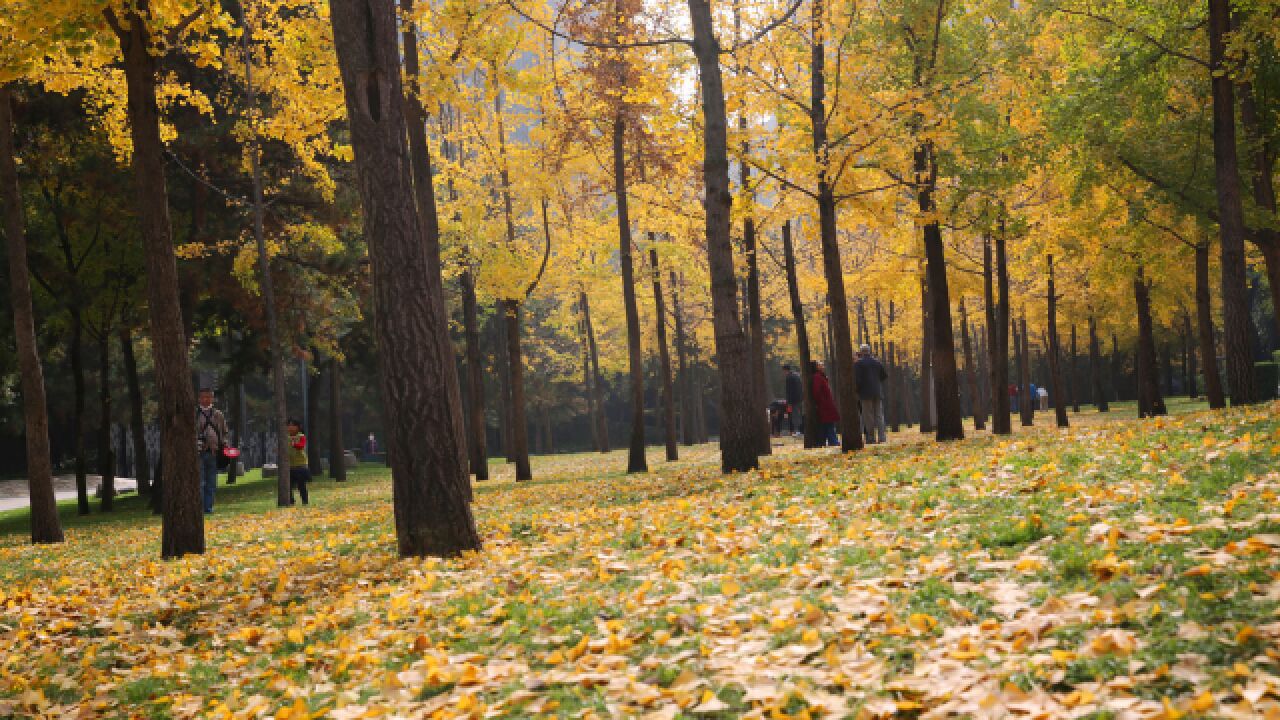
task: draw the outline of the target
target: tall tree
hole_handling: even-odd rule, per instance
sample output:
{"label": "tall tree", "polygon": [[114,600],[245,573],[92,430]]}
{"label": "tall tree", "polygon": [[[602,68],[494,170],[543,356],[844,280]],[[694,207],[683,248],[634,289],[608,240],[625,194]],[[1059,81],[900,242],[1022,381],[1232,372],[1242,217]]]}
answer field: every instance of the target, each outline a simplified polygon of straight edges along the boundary
{"label": "tall tree", "polygon": [[[666,317],[665,302],[661,286],[661,275],[658,254],[652,246],[649,252],[652,282],[654,291],[656,332],[659,348],[662,400],[664,419],[664,435],[667,461],[673,462],[678,459],[673,379],[666,332]],[[650,237],[651,242],[655,239],[651,232]]]}
{"label": "tall tree", "polygon": [[1049,363],[1056,422],[1058,427],[1069,427],[1066,405],[1066,384],[1061,367],[1061,351],[1057,326],[1057,295],[1055,285],[1053,255],[1048,253],[1047,258],[1047,351],[1049,358]]}
{"label": "tall tree", "polygon": [[12,116],[12,86],[0,83],[0,196],[5,208],[5,234],[9,275],[9,283],[23,400],[27,473],[30,499],[31,539],[36,544],[63,542],[63,536],[53,487],[45,388],[34,326],[34,314],[28,263],[25,225],[15,160],[14,126]]}
{"label": "tall tree", "polygon": [[800,293],[796,267],[796,261],[790,220],[785,220],[782,226],[782,236],[786,277],[799,358],[804,400],[802,415],[804,444],[805,449],[819,447],[821,442],[819,424],[813,403],[811,390],[813,374],[811,363],[812,357],[803,303]]}
{"label": "tall tree", "polygon": [[388,428],[395,518],[400,555],[453,555],[480,547],[470,506],[470,489],[463,453],[464,439],[455,420],[459,408],[450,406],[459,396],[439,274],[431,274],[419,224],[409,165],[395,8],[391,0],[330,0],[330,17],[344,89],[364,216],[364,233],[372,263],[376,326],[383,400]]}

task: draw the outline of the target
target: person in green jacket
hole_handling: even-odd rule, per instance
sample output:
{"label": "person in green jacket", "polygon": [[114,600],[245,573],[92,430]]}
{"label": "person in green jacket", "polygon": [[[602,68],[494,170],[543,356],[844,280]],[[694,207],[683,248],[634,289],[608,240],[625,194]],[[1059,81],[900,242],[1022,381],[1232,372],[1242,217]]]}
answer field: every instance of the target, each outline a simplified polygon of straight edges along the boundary
{"label": "person in green jacket", "polygon": [[294,495],[295,488],[301,497],[304,506],[309,504],[307,485],[311,478],[306,451],[306,437],[298,420],[290,418],[287,422],[290,450],[289,456],[290,474],[290,505],[295,504]]}

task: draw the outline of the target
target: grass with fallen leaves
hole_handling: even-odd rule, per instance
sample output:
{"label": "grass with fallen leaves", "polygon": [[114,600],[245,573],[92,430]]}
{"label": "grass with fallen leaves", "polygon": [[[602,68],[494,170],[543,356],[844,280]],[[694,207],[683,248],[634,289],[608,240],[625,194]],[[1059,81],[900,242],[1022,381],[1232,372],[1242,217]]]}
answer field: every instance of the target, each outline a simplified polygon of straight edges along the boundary
{"label": "grass with fallen leaves", "polygon": [[847,456],[784,446],[754,474],[720,477],[713,447],[683,448],[685,459],[640,476],[621,475],[621,456],[569,455],[538,459],[536,483],[500,481],[478,485],[476,507],[484,551],[456,560],[401,560],[395,554],[386,469],[363,468],[347,485],[318,482],[309,508],[274,509],[270,487],[255,479],[220,495],[218,512],[207,523],[209,553],[166,563],[157,559],[158,522],[126,500],[119,516],[70,521],[65,545],[30,548],[17,514],[0,518],[0,625],[0,716],[35,717],[619,717],[688,718],[921,717],[1280,718],[1280,516],[1277,511],[1280,404],[1220,412],[1196,411],[1151,421],[1076,416],[1077,427],[952,443],[902,442]]}

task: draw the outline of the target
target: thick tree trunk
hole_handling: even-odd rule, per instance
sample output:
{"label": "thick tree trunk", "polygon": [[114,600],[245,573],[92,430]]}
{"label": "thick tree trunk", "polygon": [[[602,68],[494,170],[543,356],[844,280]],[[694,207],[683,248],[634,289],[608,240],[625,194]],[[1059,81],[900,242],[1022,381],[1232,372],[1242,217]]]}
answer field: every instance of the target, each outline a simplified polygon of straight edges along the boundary
{"label": "thick tree trunk", "polygon": [[408,158],[395,9],[391,0],[331,0],[331,20],[345,94],[372,270],[383,399],[387,417],[395,515],[399,551],[402,556],[454,555],[480,546],[470,506],[470,493],[460,419],[460,399],[439,273],[432,273],[415,204]]}
{"label": "thick tree trunk", "polygon": [[791,231],[790,220],[784,220],[782,227],[782,235],[785,269],[794,327],[796,336],[803,392],[803,444],[805,448],[815,448],[821,445],[820,427],[812,399],[812,357],[803,303],[799,290],[794,247]]}
{"label": "thick tree trunk", "polygon": [[122,358],[130,402],[130,431],[133,447],[133,470],[139,494],[149,494],[151,490],[151,474],[145,434],[144,407],[140,381],[130,328],[127,322],[122,322],[118,330],[118,340],[121,347]]}
{"label": "thick tree trunk", "polygon": [[1195,296],[1197,323],[1197,334],[1205,381],[1205,391],[1210,408],[1217,409],[1226,407],[1225,395],[1218,366],[1211,300],[1209,254],[1209,241],[1207,236],[1195,245]]}
{"label": "thick tree trunk", "polygon": [[342,417],[341,368],[336,359],[330,358],[328,362],[329,388],[329,404],[328,408],[330,475],[335,482],[345,482],[347,478],[345,459],[345,445],[343,435]]}
{"label": "thick tree trunk", "polygon": [[1139,329],[1137,364],[1139,407],[1139,417],[1165,415],[1166,411],[1160,389],[1159,376],[1153,332],[1153,323],[1150,309],[1149,286],[1144,276],[1144,271],[1140,265],[1133,282]]}
{"label": "thick tree trunk", "polygon": [[1019,325],[1017,336],[1014,340],[1017,348],[1017,361],[1019,368],[1019,403],[1022,427],[1034,426],[1035,403],[1039,400],[1030,393],[1031,376],[1028,339],[1025,313],[1024,309]]}
{"label": "thick tree trunk", "polygon": [[706,241],[711,288],[714,333],[720,374],[720,439],[722,471],[726,473],[748,471],[759,467],[754,429],[758,421],[751,394],[739,391],[751,381],[750,364],[745,335],[735,311],[735,277],[730,237],[732,197],[728,178],[727,123],[720,60],[721,48],[717,39],[709,0],[688,0],[693,36],[692,47],[698,63],[703,116],[705,208]]}
{"label": "thick tree trunk", "polygon": [[1095,316],[1091,314],[1089,318],[1089,363],[1093,392],[1093,403],[1099,413],[1109,412],[1109,402],[1104,380],[1105,376],[1102,365],[1102,360]]}
{"label": "thick tree trunk", "polygon": [[468,428],[468,445],[470,469],[477,481],[489,480],[486,423],[486,403],[484,381],[484,372],[480,347],[478,309],[478,304],[473,274],[469,266],[463,270],[460,280],[462,288],[466,363],[467,367],[468,398],[471,411],[467,414]]}
{"label": "thick tree trunk", "polygon": [[100,413],[97,437],[98,467],[100,482],[98,493],[101,513],[112,511],[115,492],[115,456],[111,437],[112,417],[112,402],[110,380],[110,332],[106,327],[98,337],[99,381],[99,407]]}
{"label": "thick tree trunk", "polygon": [[662,401],[664,413],[664,435],[667,461],[672,462],[678,459],[673,379],[665,325],[666,320],[665,301],[661,287],[661,279],[657,252],[651,247],[649,253],[655,302],[656,322],[656,333],[659,347],[660,367],[662,378]]}
{"label": "thick tree trunk", "polygon": [[32,542],[37,544],[63,542],[63,537],[53,485],[48,422],[44,381],[35,331],[34,312],[28,265],[27,243],[21,196],[16,170],[11,103],[12,91],[10,85],[0,84],[0,197],[5,209],[5,226],[10,296],[21,382],[25,428],[26,468],[29,488]]}
{"label": "thick tree trunk", "polygon": [[1057,298],[1055,286],[1053,255],[1049,254],[1047,258],[1048,278],[1047,301],[1047,323],[1048,327],[1047,350],[1049,360],[1052,396],[1057,426],[1061,428],[1069,427],[1069,423],[1067,411],[1066,382],[1061,366],[1061,350],[1057,326]]}
{"label": "thick tree trunk", "polygon": [[510,432],[513,458],[516,466],[516,481],[532,480],[528,443],[528,429],[524,381],[523,354],[521,336],[521,304],[514,300],[504,300],[502,304],[510,385]]}
{"label": "thick tree trunk", "polygon": [[1219,217],[1221,269],[1221,288],[1224,323],[1224,338],[1228,385],[1233,406],[1256,402],[1249,328],[1249,312],[1244,241],[1245,230],[1239,171],[1235,118],[1235,93],[1230,70],[1224,63],[1226,52],[1226,37],[1230,29],[1230,0],[1209,0],[1210,64],[1214,71],[1212,81],[1213,132],[1216,184]]}
{"label": "thick tree trunk", "polygon": [[632,235],[629,216],[624,149],[625,120],[619,111],[613,118],[612,137],[614,184],[619,240],[619,260],[626,324],[631,404],[631,427],[627,468],[627,473],[642,473],[648,471],[645,453],[645,422],[643,354],[640,325],[635,289],[632,248]]}
{"label": "thick tree trunk", "polygon": [[969,324],[966,305],[962,297],[959,306],[961,319],[962,347],[965,363],[965,373],[971,401],[973,418],[975,430],[983,430],[985,426],[985,416],[982,406],[981,394],[979,389],[978,374],[970,340]]}
{"label": "thick tree trunk", "polygon": [[[842,452],[860,450],[864,445],[854,369],[854,358],[848,305],[837,233],[836,205],[834,191],[827,177],[828,146],[825,104],[825,44],[817,40],[812,51],[812,94],[811,117],[814,151],[819,166],[818,189],[819,222],[823,264],[829,310],[830,348],[834,365],[829,373],[839,407]],[[814,2],[815,19],[821,14],[822,1]]]}

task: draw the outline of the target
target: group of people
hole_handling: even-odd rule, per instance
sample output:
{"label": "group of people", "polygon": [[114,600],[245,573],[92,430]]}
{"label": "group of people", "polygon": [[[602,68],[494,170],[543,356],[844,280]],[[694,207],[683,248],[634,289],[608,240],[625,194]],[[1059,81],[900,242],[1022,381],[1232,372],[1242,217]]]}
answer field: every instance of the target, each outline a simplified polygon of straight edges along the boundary
{"label": "group of people", "polygon": [[[1043,386],[1038,386],[1034,383],[1029,383],[1025,399],[1031,403],[1031,408],[1046,411],[1050,409],[1050,398],[1048,389]],[[1020,387],[1015,384],[1010,384],[1008,389],[1010,400],[1011,411],[1017,412],[1021,411],[1021,403],[1024,397]]]}
{"label": "group of people", "polygon": [[[228,425],[223,413],[213,407],[214,394],[212,388],[200,388],[196,413],[198,462],[200,469],[204,514],[213,513],[217,480],[220,471],[235,459],[230,452]],[[312,480],[306,450],[307,440],[299,420],[292,418],[287,420],[289,452],[290,505],[296,504],[295,493],[300,497],[303,505],[309,505],[308,483]]]}
{"label": "group of people", "polygon": [[[884,389],[888,374],[883,364],[872,353],[870,345],[864,344],[858,350],[854,368],[854,377],[858,397],[861,426],[866,444],[884,443],[888,440],[884,409]],[[821,441],[824,446],[838,446],[840,442],[837,426],[841,418],[823,362],[811,361],[812,380],[810,391],[813,409],[821,431]],[[774,401],[769,408],[774,435],[781,435],[782,421],[786,421],[789,434],[797,435],[796,411],[803,406],[804,394],[802,378],[791,365],[784,365],[785,401]]]}

